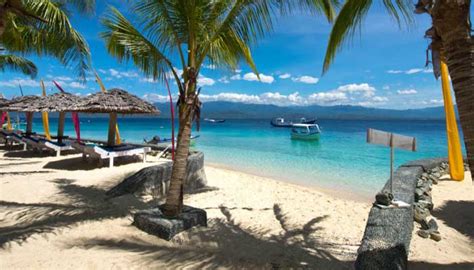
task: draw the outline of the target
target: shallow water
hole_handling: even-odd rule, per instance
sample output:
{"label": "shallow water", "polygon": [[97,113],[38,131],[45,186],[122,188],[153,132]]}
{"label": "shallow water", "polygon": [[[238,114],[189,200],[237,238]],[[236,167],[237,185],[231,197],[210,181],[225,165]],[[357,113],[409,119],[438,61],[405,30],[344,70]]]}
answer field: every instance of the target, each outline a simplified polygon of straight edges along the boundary
{"label": "shallow water", "polygon": [[[417,137],[417,153],[400,150],[395,151],[395,162],[397,166],[409,160],[430,157],[447,156],[445,125],[444,121],[385,121],[323,120],[319,121],[322,132],[320,141],[313,142],[290,140],[290,129],[272,127],[267,120],[228,120],[224,123],[218,124],[203,122],[195,147],[205,153],[206,161],[219,164],[229,168],[306,185],[315,185],[323,188],[340,189],[366,195],[372,194],[378,191],[389,177],[389,148],[366,144],[366,131],[369,127]],[[168,119],[145,118],[121,118],[119,122],[121,136],[125,141],[140,142],[155,135],[170,138],[170,123]],[[83,138],[105,139],[107,135],[108,120],[104,118],[83,118],[81,120],[81,132]],[[67,118],[66,135],[75,136],[71,121]],[[35,119],[34,129],[42,133],[41,119]],[[50,119],[50,126],[53,134],[57,126],[56,119]]]}

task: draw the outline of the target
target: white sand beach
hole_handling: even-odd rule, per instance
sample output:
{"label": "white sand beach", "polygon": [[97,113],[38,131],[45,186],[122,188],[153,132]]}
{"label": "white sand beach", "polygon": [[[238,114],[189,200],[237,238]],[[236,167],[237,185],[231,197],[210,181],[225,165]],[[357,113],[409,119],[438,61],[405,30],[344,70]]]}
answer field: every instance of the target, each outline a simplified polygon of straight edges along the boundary
{"label": "white sand beach", "polygon": [[[151,166],[153,159],[146,163],[119,164],[112,169],[95,167],[82,162],[80,155],[70,155],[62,157],[30,157],[26,154],[0,152],[0,269],[131,269],[222,268],[253,268],[264,269],[293,267],[319,269],[351,269],[362,237],[371,203],[332,196],[314,189],[220,168],[206,167],[208,185],[217,189],[185,196],[185,204],[203,208],[207,211],[209,223],[207,228],[195,228],[179,235],[169,242],[143,232],[131,225],[131,211],[150,207],[158,202],[142,200],[129,195],[105,201],[104,192],[118,183],[127,175],[145,166]],[[466,231],[472,224],[472,219],[463,220],[453,219],[459,202],[473,210],[472,180],[467,179],[461,183],[444,181],[435,187],[433,194],[436,207],[435,215],[443,217],[438,219],[443,240],[438,242],[413,236],[410,260],[414,260],[413,267],[431,266],[436,269],[459,263],[465,266],[474,261],[472,254],[472,232]]]}

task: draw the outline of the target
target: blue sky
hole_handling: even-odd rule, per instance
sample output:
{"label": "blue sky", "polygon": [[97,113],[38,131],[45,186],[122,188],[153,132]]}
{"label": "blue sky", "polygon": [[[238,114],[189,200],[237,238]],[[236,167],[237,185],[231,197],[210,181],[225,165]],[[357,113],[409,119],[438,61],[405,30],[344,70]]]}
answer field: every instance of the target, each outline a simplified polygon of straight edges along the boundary
{"label": "blue sky", "polygon": [[[247,66],[243,65],[235,72],[213,69],[210,65],[200,71],[202,76],[199,81],[202,86],[201,98],[204,102],[217,100],[282,105],[304,105],[313,104],[326,105],[345,104],[398,109],[438,106],[442,105],[442,99],[440,82],[435,80],[430,68],[425,68],[425,51],[430,41],[423,38],[425,30],[429,28],[430,22],[428,15],[415,15],[416,24],[409,28],[399,29],[396,23],[386,15],[382,7],[377,4],[371,10],[361,33],[339,53],[334,64],[327,74],[321,75],[322,63],[330,29],[330,25],[322,18],[300,15],[280,18],[274,33],[270,34],[251,50],[263,81],[257,81],[255,76]],[[90,46],[94,68],[98,71],[107,88],[119,87],[152,101],[166,101],[166,91],[164,85],[148,81],[132,64],[120,63],[108,54],[99,34],[103,29],[98,19],[107,12],[107,4],[117,7],[128,15],[126,1],[117,0],[103,1],[98,0],[96,14],[92,16],[72,16],[72,24],[83,34]],[[100,90],[91,75],[86,84],[81,84],[76,81],[72,70],[61,65],[55,59],[31,57],[39,68],[39,75],[35,81],[18,73],[0,73],[0,92],[8,98],[19,95],[18,84],[22,85],[25,94],[40,94],[39,79],[45,80],[49,93],[57,92],[51,83],[52,78],[56,80],[69,92],[86,95]]]}

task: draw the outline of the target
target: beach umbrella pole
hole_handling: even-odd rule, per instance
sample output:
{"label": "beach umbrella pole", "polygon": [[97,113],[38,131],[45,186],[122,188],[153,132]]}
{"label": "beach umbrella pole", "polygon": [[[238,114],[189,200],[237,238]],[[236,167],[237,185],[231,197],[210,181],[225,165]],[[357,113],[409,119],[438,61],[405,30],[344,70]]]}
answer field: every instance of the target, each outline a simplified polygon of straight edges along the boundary
{"label": "beach umbrella pole", "polygon": [[59,113],[58,126],[57,137],[57,141],[58,143],[62,143],[62,141],[64,134],[65,115],[65,112],[62,111],[60,112]]}
{"label": "beach umbrella pole", "polygon": [[27,112],[26,115],[27,124],[26,129],[26,135],[28,136],[32,134],[33,115],[33,113],[31,112]]}
{"label": "beach umbrella pole", "polygon": [[110,113],[109,116],[109,120],[108,139],[108,143],[106,143],[110,146],[114,146],[115,144],[116,127],[117,123],[117,113]]}

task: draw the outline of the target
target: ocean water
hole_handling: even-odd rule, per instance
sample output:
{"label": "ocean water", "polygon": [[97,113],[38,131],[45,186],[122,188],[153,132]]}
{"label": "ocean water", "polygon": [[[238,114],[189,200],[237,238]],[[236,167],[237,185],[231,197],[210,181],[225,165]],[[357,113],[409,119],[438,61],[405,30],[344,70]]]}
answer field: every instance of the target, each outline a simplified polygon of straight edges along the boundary
{"label": "ocean water", "polygon": [[[447,156],[445,121],[372,121],[350,120],[322,120],[318,122],[322,131],[321,138],[318,142],[290,140],[290,130],[286,128],[276,128],[271,126],[268,120],[228,120],[224,123],[217,124],[202,122],[200,133],[193,130],[193,134],[199,134],[195,148],[204,152],[206,162],[217,164],[230,168],[295,183],[331,189],[344,190],[363,195],[375,194],[383,185],[389,177],[389,148],[366,144],[366,128],[373,128],[416,137],[417,141],[417,152],[395,150],[395,166],[410,160],[431,157]],[[119,118],[120,133],[123,139],[130,142],[142,142],[144,138],[150,138],[154,135],[170,138],[170,120],[153,118]],[[82,138],[107,139],[108,118],[81,118],[81,133]],[[71,121],[67,119],[66,134],[74,137],[74,130]],[[43,132],[41,119],[35,119],[34,128],[37,132]],[[50,119],[51,132],[55,134],[57,119]]]}

